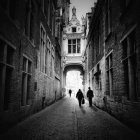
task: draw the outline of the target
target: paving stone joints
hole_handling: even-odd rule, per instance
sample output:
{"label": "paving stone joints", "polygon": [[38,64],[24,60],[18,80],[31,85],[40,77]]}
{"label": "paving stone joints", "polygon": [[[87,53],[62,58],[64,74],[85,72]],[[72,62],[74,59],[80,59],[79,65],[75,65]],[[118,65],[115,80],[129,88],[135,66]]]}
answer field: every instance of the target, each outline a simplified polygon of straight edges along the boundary
{"label": "paving stone joints", "polygon": [[54,140],[124,140],[122,139],[132,140],[136,139],[136,133],[132,130],[111,116],[107,113],[99,109],[97,109],[94,105],[91,109],[88,105],[88,104],[87,100],[86,103],[80,108],[78,105],[77,99],[74,98],[76,97],[69,98],[67,97],[63,99],[48,107],[36,114],[29,118],[12,128],[4,134],[0,136],[0,140]]}

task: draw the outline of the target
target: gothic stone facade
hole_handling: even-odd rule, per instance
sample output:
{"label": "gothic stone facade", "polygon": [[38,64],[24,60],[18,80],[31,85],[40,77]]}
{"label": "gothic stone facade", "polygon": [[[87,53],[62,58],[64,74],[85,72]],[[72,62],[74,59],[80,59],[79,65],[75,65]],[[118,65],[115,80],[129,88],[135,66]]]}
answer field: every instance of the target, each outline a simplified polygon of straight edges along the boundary
{"label": "gothic stone facade", "polygon": [[[82,20],[82,24],[80,24],[80,22],[77,18],[76,13],[76,9],[74,6],[72,9],[72,17],[68,24],[63,29],[63,42],[62,53],[62,64],[63,70],[64,76],[63,74],[64,80],[66,77],[66,71],[71,69],[68,68],[70,67],[74,69],[75,69],[76,66],[80,66],[80,70],[83,74],[84,65],[83,60],[83,54],[85,47],[85,21],[83,17]],[[65,87],[65,80],[63,86]]]}

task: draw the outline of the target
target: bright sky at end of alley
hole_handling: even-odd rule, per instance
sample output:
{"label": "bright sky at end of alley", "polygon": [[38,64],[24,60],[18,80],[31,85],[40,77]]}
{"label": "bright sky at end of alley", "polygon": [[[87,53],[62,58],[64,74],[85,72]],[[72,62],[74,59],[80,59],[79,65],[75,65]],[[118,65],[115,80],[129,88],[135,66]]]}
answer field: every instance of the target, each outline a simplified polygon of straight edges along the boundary
{"label": "bright sky at end of alley", "polygon": [[76,12],[78,20],[80,20],[81,23],[81,20],[82,14],[85,18],[86,13],[91,12],[91,7],[94,7],[94,2],[98,1],[96,0],[70,0],[71,3],[70,8],[70,20],[71,18],[73,5],[74,6],[76,7]]}

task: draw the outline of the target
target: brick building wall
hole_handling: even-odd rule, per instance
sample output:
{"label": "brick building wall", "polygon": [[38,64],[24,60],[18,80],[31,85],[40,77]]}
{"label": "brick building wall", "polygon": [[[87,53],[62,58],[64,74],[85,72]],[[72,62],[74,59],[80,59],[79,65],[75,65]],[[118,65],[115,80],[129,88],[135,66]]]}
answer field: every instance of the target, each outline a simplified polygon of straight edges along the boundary
{"label": "brick building wall", "polygon": [[[138,90],[139,81],[136,80],[139,79],[139,78],[137,74],[139,67],[139,60],[137,59],[139,47],[138,43],[139,41],[138,36],[139,38],[139,33],[138,35],[139,29],[139,18],[138,12],[139,14],[139,10],[136,6],[140,5],[138,1],[132,2],[131,0],[126,6],[125,4],[126,7],[122,9],[123,4],[118,2],[114,0],[111,4],[112,8],[112,17],[111,15],[112,21],[112,31],[111,36],[107,38],[105,48],[106,55],[108,54],[109,50],[113,49],[112,56],[112,65],[113,69],[112,80],[113,80],[112,87],[112,94],[113,98],[109,96],[107,96],[108,104],[108,109],[111,113],[117,117],[130,125],[136,129],[138,124],[139,124],[139,119],[138,119],[140,115],[138,111],[139,109],[139,96],[138,98],[139,88]],[[136,49],[134,53],[135,53],[136,59],[131,61],[135,61],[137,66],[133,66],[131,70],[135,68],[136,68],[135,72],[136,76],[134,79],[138,82],[134,83],[137,84],[136,91],[137,96],[133,95],[136,94],[132,92],[133,85],[129,84],[130,89],[129,90],[127,89],[128,83],[131,83],[133,79],[129,79],[129,81],[126,81],[126,77],[133,77],[131,73],[126,74],[128,68],[125,67],[126,64],[125,64],[127,60],[123,60],[125,55],[123,54],[127,52],[123,46],[123,44],[125,39],[130,36],[133,31],[136,31],[134,36],[133,36],[136,43],[135,45]],[[137,22],[137,26],[135,28],[135,26]],[[120,14],[119,12],[115,11],[120,11]],[[135,114],[134,116],[132,115]]]}
{"label": "brick building wall", "polygon": [[[16,1],[12,3],[15,4],[15,5],[12,5],[10,0],[10,5],[6,7],[9,8],[7,9],[3,7],[7,5],[4,5],[1,1],[0,10],[1,21],[0,24],[0,48],[1,46],[0,55],[1,53],[0,60],[0,90],[1,94],[0,98],[1,102],[0,113],[1,118],[0,123],[0,131],[3,132],[6,128],[10,126],[29,115],[31,111],[32,102],[34,98],[34,93],[33,89],[34,87],[33,85],[35,77],[35,72],[34,68],[35,64],[35,57],[36,53],[35,51],[35,47],[31,39],[26,35],[25,34],[25,23],[24,10],[26,3],[22,0],[20,4]],[[28,92],[24,91],[23,86],[22,88],[23,83],[22,78],[23,80],[23,75],[28,78],[28,84],[26,79],[24,83],[27,87],[28,85]],[[26,60],[26,65],[28,62],[28,73],[24,68],[23,70],[24,60]],[[7,10],[9,9],[13,9],[16,5],[15,12],[14,10],[13,13],[7,12],[11,10]],[[22,96],[23,92],[26,92],[26,98]],[[17,15],[17,11],[19,12]],[[30,71],[29,69],[30,66]]]}
{"label": "brick building wall", "polygon": [[[23,0],[19,1],[6,0],[5,2],[1,1],[0,4],[0,15],[1,19],[0,26],[0,119],[0,133],[4,131],[16,123],[24,119],[28,116],[42,109],[46,106],[61,98],[61,92],[60,88],[61,82],[61,78],[55,79],[55,73],[61,77],[60,65],[55,67],[55,51],[56,47],[55,32],[55,12],[57,4],[55,0],[52,1],[50,0],[41,1],[37,0],[29,0],[25,1]],[[61,65],[61,57],[59,57],[59,62]],[[7,1],[9,2],[9,6],[4,4],[8,4]],[[60,56],[60,52],[59,52],[57,56]],[[55,90],[59,90],[56,94]],[[60,45],[57,41],[58,45]],[[61,32],[60,35],[61,38]]]}
{"label": "brick building wall", "polygon": [[[95,88],[97,83],[93,82],[93,88],[95,95],[94,100],[94,104],[101,108],[102,108],[119,119],[133,128],[138,132],[138,127],[140,123],[139,119],[140,115],[139,111],[140,107],[139,94],[140,93],[139,88],[140,83],[139,82],[140,77],[139,72],[140,61],[139,54],[140,50],[139,49],[139,38],[140,34],[139,28],[140,30],[139,8],[140,4],[138,0],[134,1],[129,0],[126,4],[125,1],[109,0],[102,1],[98,0],[94,12],[92,19],[91,25],[89,29],[91,36],[99,36],[92,27],[96,26],[95,20],[99,13],[100,13],[98,20],[101,20],[102,26],[101,24],[100,29],[102,34],[100,43],[102,47],[103,53],[99,58],[96,53],[98,48],[95,48],[97,43],[94,40],[94,46],[91,46],[96,49],[94,51],[93,56],[89,55],[89,62],[90,68],[87,73],[87,79],[90,72],[92,74],[91,70],[96,70],[98,63],[99,65],[99,69],[101,73],[100,75],[101,80],[101,84],[103,88],[102,91]],[[92,41],[88,34],[88,42]],[[94,63],[93,65],[91,64],[92,60]],[[97,74],[93,72],[92,78],[93,75]]]}
{"label": "brick building wall", "polygon": [[[87,79],[88,86],[86,87],[90,86],[93,90],[95,95],[94,102],[96,104],[99,106],[103,107],[103,98],[105,90],[105,65],[104,48],[104,37],[103,18],[103,12],[100,12],[104,9],[100,6],[102,6],[103,1],[99,1],[99,2],[92,13],[92,16],[91,21],[89,27],[89,32],[87,38],[87,53],[88,58],[87,63],[86,65],[88,66],[87,75],[86,79]],[[87,87],[86,92],[88,89]]]}
{"label": "brick building wall", "polygon": [[[48,13],[49,15],[48,11],[43,10],[45,11],[43,12],[38,6],[38,12],[37,10],[38,15],[37,22],[37,26],[36,31],[38,36],[36,39],[38,43],[37,50],[36,48],[37,54],[37,66],[35,70],[36,76],[35,75],[36,88],[35,92],[36,96],[36,99],[38,103],[38,108],[44,107],[54,101],[55,97],[54,88],[54,57],[55,39],[54,33],[53,31],[55,27],[56,26],[52,24],[55,20],[55,15],[52,16],[51,11],[49,16]],[[43,47],[40,41],[41,31],[41,27],[45,35],[44,38],[45,47],[44,45]],[[55,7],[55,3],[53,1],[49,1],[50,3],[49,2],[50,7],[54,10],[56,10],[52,8]],[[44,2],[44,7],[47,7],[48,5],[47,1],[45,4]],[[52,17],[54,17],[54,21],[52,21]]]}

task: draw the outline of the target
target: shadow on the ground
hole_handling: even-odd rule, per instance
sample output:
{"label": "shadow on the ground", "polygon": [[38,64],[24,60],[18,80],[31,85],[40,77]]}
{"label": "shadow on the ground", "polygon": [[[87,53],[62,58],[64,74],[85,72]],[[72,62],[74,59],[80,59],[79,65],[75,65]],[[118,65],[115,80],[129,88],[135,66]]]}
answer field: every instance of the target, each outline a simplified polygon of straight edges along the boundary
{"label": "shadow on the ground", "polygon": [[99,110],[94,106],[90,106],[90,107],[93,111],[97,112]]}
{"label": "shadow on the ground", "polygon": [[80,108],[83,114],[86,114],[86,111],[82,105]]}

